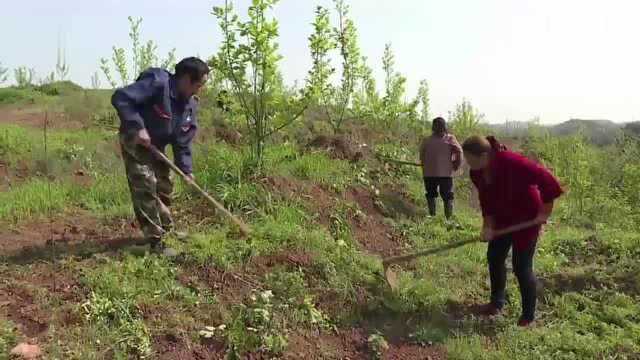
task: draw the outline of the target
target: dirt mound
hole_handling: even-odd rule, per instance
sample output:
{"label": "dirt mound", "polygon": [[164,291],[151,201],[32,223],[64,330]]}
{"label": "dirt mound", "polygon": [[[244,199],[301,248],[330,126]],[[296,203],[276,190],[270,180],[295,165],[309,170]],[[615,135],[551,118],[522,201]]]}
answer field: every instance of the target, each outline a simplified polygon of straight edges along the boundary
{"label": "dirt mound", "polygon": [[85,125],[78,121],[71,121],[67,119],[64,113],[54,112],[46,114],[40,109],[27,107],[25,108],[20,107],[16,108],[4,108],[0,109],[0,124],[11,124],[42,129],[44,128],[45,117],[48,123],[47,125],[49,129],[81,129]]}
{"label": "dirt mound", "polygon": [[[317,185],[289,178],[279,177],[269,177],[264,180],[264,184],[276,194],[286,199],[303,199],[309,212],[317,215],[315,220],[326,228],[330,228],[336,205],[340,199],[356,204],[364,216],[360,216],[354,212],[348,212],[340,215],[345,217],[349,222],[355,239],[369,252],[386,256],[399,254],[402,246],[402,239],[397,235],[386,221],[381,206],[377,204],[374,195],[367,189],[360,187],[355,187],[350,189],[342,195],[336,194]],[[414,215],[418,210],[413,210],[410,205],[405,205],[410,211],[399,206],[400,210]]]}
{"label": "dirt mound", "polygon": [[291,199],[302,196],[309,193],[312,185],[296,179],[280,176],[270,176],[263,179],[262,182],[273,194],[277,195],[283,199]]}
{"label": "dirt mound", "polygon": [[[10,320],[16,324],[20,333],[29,338],[44,338],[49,328],[49,324],[55,321],[54,316],[60,316],[64,326],[73,323],[73,312],[68,304],[76,303],[85,297],[82,287],[72,273],[60,268],[53,270],[51,264],[39,263],[30,266],[29,271],[27,272],[9,268],[3,269],[0,276],[4,280],[0,287],[0,315]],[[43,296],[47,298],[56,297],[65,303],[57,314],[44,307],[42,300]]]}
{"label": "dirt mound", "polygon": [[140,241],[136,227],[125,219],[117,219],[109,223],[102,223],[96,218],[83,212],[68,213],[53,219],[23,224],[16,228],[6,228],[0,231],[0,259],[10,260],[16,263],[31,262],[37,260],[52,260],[71,255],[81,255],[99,247],[107,249],[116,249],[132,245]]}
{"label": "dirt mound", "polygon": [[366,217],[352,217],[349,219],[355,237],[362,246],[369,252],[386,256],[396,255],[400,253],[402,246],[402,239],[397,235],[386,221],[379,205],[377,205],[373,194],[367,190],[362,188],[352,188],[346,195],[346,200],[357,204]]}
{"label": "dirt mound", "polygon": [[209,359],[215,360],[219,359],[221,360],[225,358],[225,349],[224,344],[211,342],[206,344],[194,344],[188,339],[184,339],[170,334],[157,336],[153,337],[154,358],[158,359],[171,360],[194,359],[202,360]]}
{"label": "dirt mound", "polygon": [[335,136],[319,135],[312,140],[307,146],[309,148],[321,149],[327,151],[333,159],[337,159],[348,160],[354,162],[361,160],[364,156],[364,152],[362,148],[343,136]]}
{"label": "dirt mound", "polygon": [[379,206],[382,213],[386,216],[396,219],[401,217],[414,218],[421,214],[425,213],[422,211],[411,202],[404,193],[394,190],[383,190],[379,197]]}
{"label": "dirt mound", "polygon": [[[289,342],[289,349],[283,359],[301,359],[306,358],[319,359],[349,359],[353,360],[360,359],[371,359],[373,355],[369,349],[368,336],[365,330],[357,328],[353,329],[339,330],[337,334],[297,334],[290,337]],[[387,351],[383,354],[382,358],[392,360],[425,359],[437,360],[446,358],[444,351],[437,347],[423,347],[411,344],[391,342]]]}
{"label": "dirt mound", "polygon": [[236,145],[240,143],[242,140],[242,134],[236,130],[229,128],[216,128],[215,130],[215,134],[217,138],[222,140],[230,144]]}
{"label": "dirt mound", "polygon": [[231,304],[236,304],[241,303],[246,296],[254,289],[260,288],[258,280],[248,274],[242,274],[233,270],[226,271],[213,265],[199,266],[192,265],[183,268],[178,277],[179,282],[188,288],[206,288],[219,295],[218,300],[224,303]]}
{"label": "dirt mound", "polygon": [[249,269],[254,270],[250,272],[261,275],[267,273],[273,268],[280,265],[290,268],[296,269],[297,268],[310,268],[313,264],[313,255],[304,252],[285,251],[270,255],[257,257],[252,258],[246,265]]}

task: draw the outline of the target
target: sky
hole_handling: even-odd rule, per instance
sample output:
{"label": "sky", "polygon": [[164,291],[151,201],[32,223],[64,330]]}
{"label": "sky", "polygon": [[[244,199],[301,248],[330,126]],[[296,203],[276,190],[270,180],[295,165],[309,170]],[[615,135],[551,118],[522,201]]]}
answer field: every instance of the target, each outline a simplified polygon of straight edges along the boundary
{"label": "sky", "polygon": [[[396,69],[408,78],[408,96],[414,97],[420,80],[427,79],[430,85],[432,114],[445,116],[464,99],[468,99],[485,117],[487,122],[526,121],[539,116],[541,123],[558,123],[572,118],[612,120],[618,122],[640,120],[640,43],[636,22],[640,9],[640,0],[347,0],[359,33],[361,47],[382,86],[382,55],[386,43],[391,43],[396,57]],[[99,58],[110,57],[112,45],[129,48],[127,16],[142,17],[142,38],[157,41],[161,55],[175,47],[178,58],[194,55],[208,57],[216,52],[221,38],[216,19],[211,13],[211,8],[224,0],[22,0],[6,2],[0,15],[0,33],[2,37],[0,64],[11,69],[20,66],[34,67],[41,78],[55,68],[57,48],[60,41],[66,50],[71,80],[88,87],[91,83],[91,75],[99,69]],[[307,42],[316,5],[332,6],[332,0],[281,0],[273,10],[280,23],[280,50],[284,58],[280,65],[287,83],[302,82],[311,66]],[[249,0],[236,0],[237,11],[244,13]]]}

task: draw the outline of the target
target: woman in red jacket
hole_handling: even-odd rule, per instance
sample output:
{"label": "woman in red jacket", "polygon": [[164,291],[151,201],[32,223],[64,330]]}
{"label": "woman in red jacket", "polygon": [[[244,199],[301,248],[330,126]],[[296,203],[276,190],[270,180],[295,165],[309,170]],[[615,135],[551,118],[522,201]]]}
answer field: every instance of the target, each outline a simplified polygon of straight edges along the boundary
{"label": "woman in red jacket", "polygon": [[492,137],[473,136],[465,141],[463,147],[464,156],[471,169],[470,174],[471,179],[478,191],[483,218],[482,238],[489,243],[487,255],[491,284],[491,302],[482,306],[482,313],[486,315],[497,315],[505,305],[506,270],[505,261],[511,246],[513,249],[513,269],[518,280],[522,301],[522,315],[517,325],[530,326],[535,319],[536,295],[536,279],[533,269],[533,258],[540,230],[551,214],[554,202],[563,192],[558,181],[548,170],[519,154],[509,151]]}

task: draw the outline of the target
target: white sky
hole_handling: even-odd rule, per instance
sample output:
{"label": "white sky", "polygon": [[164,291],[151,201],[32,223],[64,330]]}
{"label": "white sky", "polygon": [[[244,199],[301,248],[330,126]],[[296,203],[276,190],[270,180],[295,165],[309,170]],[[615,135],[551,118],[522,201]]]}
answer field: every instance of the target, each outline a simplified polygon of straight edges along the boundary
{"label": "white sky", "polygon": [[[446,115],[464,96],[486,115],[488,121],[527,120],[539,115],[544,123],[562,122],[570,118],[607,119],[622,122],[640,119],[640,42],[637,21],[640,14],[640,1],[636,0],[383,0],[350,0],[352,13],[359,31],[361,47],[382,84],[380,59],[386,42],[391,42],[396,55],[397,69],[409,78],[409,92],[413,97],[421,78],[430,80],[433,115]],[[89,86],[91,74],[98,69],[99,57],[110,56],[112,45],[129,48],[127,15],[143,17],[142,32],[144,39],[155,39],[163,53],[175,46],[179,58],[192,55],[207,57],[216,51],[220,37],[215,17],[210,14],[212,6],[221,4],[222,0],[60,0],[54,1],[23,0],[6,2],[0,15],[0,32],[2,39],[0,63],[11,68],[23,65],[35,68],[41,77],[54,69],[59,33],[64,38],[71,70],[71,80]],[[281,67],[288,83],[304,79],[310,66],[307,43],[316,4],[331,6],[331,0],[283,0],[277,5],[275,13],[280,22],[282,63]],[[244,11],[248,0],[235,1],[239,9]]]}

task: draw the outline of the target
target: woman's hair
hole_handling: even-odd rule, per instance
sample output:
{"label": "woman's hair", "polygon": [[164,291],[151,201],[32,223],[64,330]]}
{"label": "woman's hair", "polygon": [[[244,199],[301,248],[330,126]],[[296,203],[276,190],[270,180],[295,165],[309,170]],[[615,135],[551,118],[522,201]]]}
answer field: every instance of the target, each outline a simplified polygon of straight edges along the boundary
{"label": "woman's hair", "polygon": [[432,132],[438,134],[443,134],[447,132],[447,127],[445,119],[441,117],[438,117],[432,120]]}
{"label": "woman's hair", "polygon": [[481,156],[482,154],[490,152],[492,150],[492,146],[488,139],[482,136],[474,135],[465,140],[462,146],[463,152],[471,154],[477,156]]}

